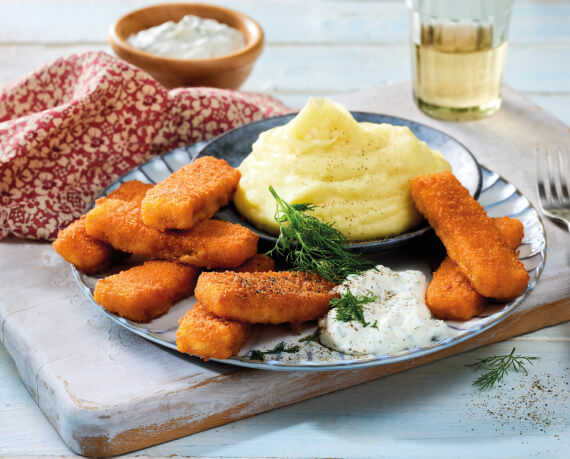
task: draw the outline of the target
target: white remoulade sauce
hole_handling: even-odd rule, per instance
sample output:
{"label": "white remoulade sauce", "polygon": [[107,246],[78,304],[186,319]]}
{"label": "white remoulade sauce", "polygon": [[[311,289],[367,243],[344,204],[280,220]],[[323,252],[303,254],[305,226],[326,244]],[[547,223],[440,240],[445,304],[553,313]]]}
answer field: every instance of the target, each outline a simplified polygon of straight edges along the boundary
{"label": "white remoulade sauce", "polygon": [[377,297],[376,301],[362,305],[365,322],[370,324],[366,326],[355,320],[345,322],[337,320],[337,309],[331,309],[326,316],[319,320],[320,340],[323,345],[343,353],[356,355],[369,354],[393,354],[407,349],[426,346],[449,335],[448,328],[444,321],[432,318],[424,300],[427,285],[425,276],[421,272],[411,270],[398,272],[380,265],[358,275],[350,275],[345,282],[337,287],[337,291],[343,295],[348,287],[354,296],[371,294]]}
{"label": "white remoulade sauce", "polygon": [[236,29],[212,19],[205,19],[192,15],[186,15],[177,23],[170,21],[141,31],[128,37],[127,42],[132,46],[143,51],[165,57],[184,59],[200,59],[216,57],[230,54],[245,46],[245,39],[242,33]]}

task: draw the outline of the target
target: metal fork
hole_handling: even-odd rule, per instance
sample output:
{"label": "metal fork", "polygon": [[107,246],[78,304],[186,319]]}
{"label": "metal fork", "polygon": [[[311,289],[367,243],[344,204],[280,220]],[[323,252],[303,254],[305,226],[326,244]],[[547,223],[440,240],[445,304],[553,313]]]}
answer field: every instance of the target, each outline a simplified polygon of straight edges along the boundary
{"label": "metal fork", "polygon": [[570,232],[570,195],[569,191],[570,187],[570,149],[556,148],[553,147],[537,151],[537,184],[541,207],[544,214],[550,218],[556,220],[566,223]]}

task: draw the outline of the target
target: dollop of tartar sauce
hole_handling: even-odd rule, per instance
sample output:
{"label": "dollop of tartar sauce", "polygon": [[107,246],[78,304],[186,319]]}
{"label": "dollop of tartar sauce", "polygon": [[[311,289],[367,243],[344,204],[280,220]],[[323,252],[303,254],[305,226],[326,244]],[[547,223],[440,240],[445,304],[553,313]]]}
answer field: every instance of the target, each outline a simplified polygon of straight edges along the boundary
{"label": "dollop of tartar sauce", "polygon": [[127,42],[132,46],[143,51],[165,57],[184,59],[200,59],[216,57],[230,54],[245,46],[245,39],[242,33],[238,30],[212,19],[205,19],[192,15],[186,15],[177,23],[170,21],[141,31],[128,37]]}
{"label": "dollop of tartar sauce", "polygon": [[364,318],[370,325],[365,327],[358,321],[343,322],[336,319],[337,309],[331,309],[326,316],[319,320],[320,340],[323,345],[346,354],[390,354],[417,347],[422,347],[449,336],[448,328],[444,321],[432,318],[424,300],[427,285],[425,277],[421,272],[412,270],[397,272],[378,264],[376,268],[357,275],[350,275],[345,282],[336,288],[342,295],[348,287],[354,296],[371,294],[377,297],[376,301],[363,305]]}

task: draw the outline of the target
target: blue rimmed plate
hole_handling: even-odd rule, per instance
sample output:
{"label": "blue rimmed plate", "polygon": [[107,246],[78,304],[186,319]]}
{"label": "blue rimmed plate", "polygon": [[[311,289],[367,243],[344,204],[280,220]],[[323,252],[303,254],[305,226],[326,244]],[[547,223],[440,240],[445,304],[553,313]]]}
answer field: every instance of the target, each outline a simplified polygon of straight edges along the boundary
{"label": "blue rimmed plate", "polygon": [[[500,176],[481,166],[482,186],[479,199],[491,217],[510,216],[519,219],[524,225],[525,235],[518,253],[530,276],[530,281],[525,293],[507,303],[490,305],[481,315],[466,322],[447,321],[450,337],[425,347],[410,349],[396,354],[355,356],[332,351],[316,342],[299,340],[314,333],[316,327],[315,323],[305,325],[302,329],[293,331],[289,326],[261,326],[256,328],[252,336],[237,355],[225,360],[212,360],[229,364],[260,369],[295,371],[319,371],[360,368],[393,363],[416,358],[448,348],[473,337],[498,324],[516,309],[533,290],[544,268],[546,249],[546,236],[544,227],[537,211],[522,193]],[[80,285],[88,297],[103,313],[123,327],[157,344],[176,350],[175,337],[179,319],[196,302],[193,297],[178,302],[164,315],[148,323],[136,323],[109,313],[94,302],[93,289],[98,277],[88,276],[73,269]],[[432,234],[427,234],[408,245],[393,250],[380,252],[375,257],[378,262],[394,269],[418,269],[431,278],[431,269],[442,255],[438,240]],[[193,159],[201,146],[179,149],[154,159],[130,172],[104,191],[103,195],[119,186],[122,182],[134,179],[154,183],[164,178]],[[250,360],[252,350],[272,350],[279,342],[285,342],[286,347],[299,346],[298,352],[267,355],[265,361]]]}

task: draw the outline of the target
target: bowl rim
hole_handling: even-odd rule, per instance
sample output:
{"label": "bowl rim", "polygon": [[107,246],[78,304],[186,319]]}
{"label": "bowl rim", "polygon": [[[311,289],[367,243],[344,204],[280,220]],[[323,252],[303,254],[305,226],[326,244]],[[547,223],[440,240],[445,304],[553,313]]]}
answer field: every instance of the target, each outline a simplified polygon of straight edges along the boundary
{"label": "bowl rim", "polygon": [[[134,54],[146,59],[152,59],[160,62],[173,64],[174,63],[207,63],[218,64],[233,60],[237,57],[241,57],[261,50],[264,42],[264,31],[258,22],[251,17],[239,11],[221,6],[209,4],[197,3],[161,3],[133,10],[124,14],[111,25],[109,29],[109,36],[111,43],[130,53]],[[252,26],[254,30],[253,39],[249,44],[229,54],[210,58],[192,59],[188,59],[168,57],[146,52],[131,45],[117,31],[118,25],[129,16],[149,10],[153,10],[166,7],[185,7],[185,6],[201,8],[220,11],[229,16],[235,16],[241,22]]]}

